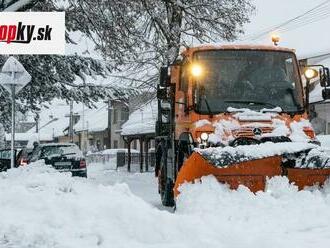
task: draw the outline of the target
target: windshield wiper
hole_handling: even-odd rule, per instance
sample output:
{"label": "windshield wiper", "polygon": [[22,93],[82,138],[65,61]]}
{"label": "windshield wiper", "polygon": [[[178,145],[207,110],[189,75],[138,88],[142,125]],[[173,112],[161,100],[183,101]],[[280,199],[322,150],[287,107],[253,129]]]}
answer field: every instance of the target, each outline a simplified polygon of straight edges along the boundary
{"label": "windshield wiper", "polygon": [[200,92],[199,102],[201,102],[201,99],[202,97],[206,105],[208,112],[209,115],[213,115],[212,111],[211,110],[210,106],[206,97],[205,90],[205,88],[206,87],[202,86]]}
{"label": "windshield wiper", "polygon": [[250,100],[226,100],[223,102],[228,103],[242,103],[253,104],[262,105],[269,106],[273,108],[279,107],[271,103],[258,101]]}

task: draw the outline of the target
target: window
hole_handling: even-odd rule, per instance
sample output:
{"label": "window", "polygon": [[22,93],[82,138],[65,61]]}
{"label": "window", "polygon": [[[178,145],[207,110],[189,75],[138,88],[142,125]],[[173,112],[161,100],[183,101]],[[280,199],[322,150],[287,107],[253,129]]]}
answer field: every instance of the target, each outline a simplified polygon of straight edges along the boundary
{"label": "window", "polygon": [[327,125],[327,134],[330,134],[330,122],[328,122]]}
{"label": "window", "polygon": [[128,110],[124,108],[122,108],[121,111],[121,121],[125,121],[128,120],[129,114]]}
{"label": "window", "polygon": [[118,140],[114,140],[113,145],[114,150],[115,149],[118,148]]}
{"label": "window", "polygon": [[189,74],[188,67],[187,63],[183,62],[183,66],[181,68],[179,89],[182,91],[187,92],[188,90],[188,76]]}

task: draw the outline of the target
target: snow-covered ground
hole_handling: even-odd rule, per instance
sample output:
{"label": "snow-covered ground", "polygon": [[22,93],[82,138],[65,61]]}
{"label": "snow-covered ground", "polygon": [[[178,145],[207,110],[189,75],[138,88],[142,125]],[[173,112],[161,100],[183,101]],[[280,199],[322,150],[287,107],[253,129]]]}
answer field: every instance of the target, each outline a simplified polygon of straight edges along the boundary
{"label": "snow-covered ground", "polygon": [[225,185],[221,185],[212,177],[205,177],[202,184],[185,185],[178,199],[176,212],[160,209],[155,178],[152,173],[128,173],[124,171],[104,171],[102,164],[89,165],[89,179],[73,178],[68,174],[60,173],[49,167],[40,163],[15,169],[0,174],[0,248],[51,247],[74,247],[78,248],[107,247],[197,247],[233,247],[238,248],[263,247],[330,247],[330,183],[322,189],[313,188],[298,192],[296,187],[289,184],[285,178],[278,177],[269,180],[266,192],[260,192],[255,195],[243,187],[231,192]]}

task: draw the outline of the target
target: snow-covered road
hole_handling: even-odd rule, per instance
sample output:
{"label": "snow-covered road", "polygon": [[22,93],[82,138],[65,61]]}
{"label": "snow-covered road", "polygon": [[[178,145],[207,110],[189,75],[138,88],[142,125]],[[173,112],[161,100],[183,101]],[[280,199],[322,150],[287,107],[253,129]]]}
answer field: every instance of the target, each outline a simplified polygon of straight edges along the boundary
{"label": "snow-covered road", "polygon": [[173,213],[172,208],[167,208],[162,206],[158,192],[157,180],[154,175],[154,172],[142,173],[137,172],[135,173],[127,173],[126,168],[122,168],[118,171],[112,170],[105,170],[103,165],[94,163],[90,165],[88,169],[88,180],[89,180],[96,184],[110,185],[114,185],[119,183],[123,183],[127,184],[130,189],[132,193],[141,198],[148,203],[160,209],[165,209]]}
{"label": "snow-covered road", "polygon": [[152,173],[137,174],[128,174],[124,172],[104,171],[100,165],[89,166],[89,179],[71,177],[67,174],[59,173],[53,169],[42,164],[35,164],[22,168],[14,169],[0,175],[0,248],[54,247],[58,248],[129,247],[187,247],[191,248],[210,247],[258,248],[271,247],[294,247],[305,248],[314,247],[325,248],[330,246],[330,183],[322,189],[313,188],[298,192],[296,187],[289,184],[285,178],[278,177],[269,180],[266,192],[260,192],[255,195],[242,186],[236,191],[229,190],[225,185],[221,185],[212,177],[203,178],[203,184],[188,185],[184,186],[177,202],[177,209],[175,213],[159,208],[156,182]]}

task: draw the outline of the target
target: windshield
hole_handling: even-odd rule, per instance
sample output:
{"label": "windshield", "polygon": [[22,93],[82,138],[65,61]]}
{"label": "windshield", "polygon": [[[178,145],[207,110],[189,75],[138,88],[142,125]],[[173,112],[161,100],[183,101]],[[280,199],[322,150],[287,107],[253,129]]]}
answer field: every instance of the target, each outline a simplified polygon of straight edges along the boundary
{"label": "windshield", "polygon": [[255,110],[268,109],[272,109],[279,106],[283,112],[297,112],[303,110],[303,101],[301,83],[295,56],[292,52],[252,50],[228,50],[208,51],[196,52],[194,55],[194,62],[200,65],[202,69],[202,73],[196,82],[194,90],[194,96],[195,110],[200,113],[205,114],[213,114],[227,111],[228,107],[239,108],[247,108]]}
{"label": "windshield", "polygon": [[82,154],[78,147],[75,145],[56,145],[52,146],[44,146],[42,147],[40,146],[35,149],[31,157],[31,161],[33,162],[39,159],[48,158],[46,159],[51,159],[52,157],[56,157],[68,155],[73,155],[82,156]]}

